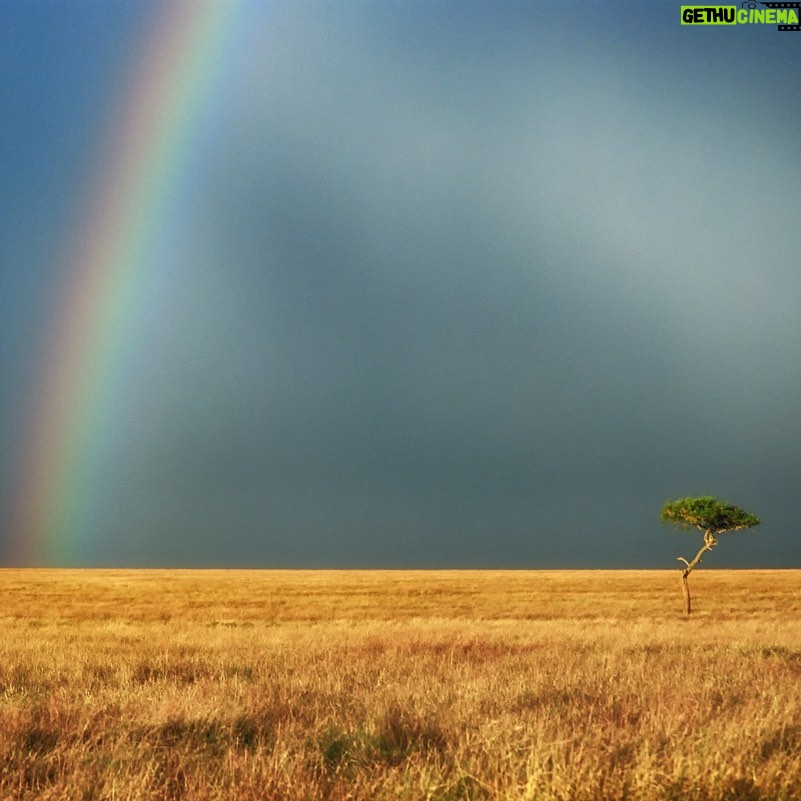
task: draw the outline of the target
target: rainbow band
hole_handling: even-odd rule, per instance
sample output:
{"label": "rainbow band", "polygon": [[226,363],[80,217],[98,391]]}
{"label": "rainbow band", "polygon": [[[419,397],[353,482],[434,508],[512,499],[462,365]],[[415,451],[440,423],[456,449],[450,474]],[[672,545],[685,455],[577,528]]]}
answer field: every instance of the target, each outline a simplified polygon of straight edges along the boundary
{"label": "rainbow band", "polygon": [[58,317],[49,328],[43,368],[23,470],[22,485],[14,518],[15,563],[61,565],[85,562],[91,548],[92,519],[101,503],[103,459],[114,454],[115,402],[128,355],[133,347],[134,322],[152,284],[161,280],[165,266],[156,258],[169,232],[170,216],[186,195],[192,165],[204,140],[203,114],[219,85],[219,74],[232,41],[237,4],[220,0],[193,0],[189,2],[171,2],[161,8],[128,89],[122,96],[121,112],[111,120],[109,153],[94,180],[70,262]]}

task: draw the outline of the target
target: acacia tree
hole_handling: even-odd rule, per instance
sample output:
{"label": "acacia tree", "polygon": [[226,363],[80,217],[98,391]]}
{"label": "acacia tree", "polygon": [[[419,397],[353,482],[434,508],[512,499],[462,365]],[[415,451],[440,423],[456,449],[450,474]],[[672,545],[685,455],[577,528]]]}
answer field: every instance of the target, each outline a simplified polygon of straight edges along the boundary
{"label": "acacia tree", "polygon": [[690,497],[666,502],[661,510],[660,518],[664,523],[677,525],[682,530],[695,528],[702,532],[704,545],[690,562],[682,556],[677,558],[686,565],[681,571],[686,615],[691,613],[691,600],[687,577],[701,561],[702,556],[718,544],[717,536],[722,533],[750,528],[760,524],[759,518],[733,505],[707,496],[694,498]]}

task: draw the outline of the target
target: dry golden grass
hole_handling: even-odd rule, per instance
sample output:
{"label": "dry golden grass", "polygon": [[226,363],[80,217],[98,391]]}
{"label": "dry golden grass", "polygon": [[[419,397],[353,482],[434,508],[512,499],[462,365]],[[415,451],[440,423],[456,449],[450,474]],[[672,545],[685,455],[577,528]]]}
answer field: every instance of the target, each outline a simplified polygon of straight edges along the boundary
{"label": "dry golden grass", "polygon": [[130,571],[38,571],[0,570],[2,590],[0,653],[0,798],[5,799],[582,799],[695,799],[801,799],[801,571],[700,571],[691,577],[695,614],[683,618],[679,571],[450,572]]}

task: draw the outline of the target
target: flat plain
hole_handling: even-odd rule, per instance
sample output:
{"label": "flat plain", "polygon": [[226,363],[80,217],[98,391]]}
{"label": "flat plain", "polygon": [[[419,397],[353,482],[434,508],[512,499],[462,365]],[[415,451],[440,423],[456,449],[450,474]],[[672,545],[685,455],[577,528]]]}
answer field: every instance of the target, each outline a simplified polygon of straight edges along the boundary
{"label": "flat plain", "polygon": [[683,616],[679,571],[218,571],[16,570],[0,570],[0,799],[439,799],[648,800],[801,799],[801,571],[727,571],[702,569],[692,574],[693,615]]}

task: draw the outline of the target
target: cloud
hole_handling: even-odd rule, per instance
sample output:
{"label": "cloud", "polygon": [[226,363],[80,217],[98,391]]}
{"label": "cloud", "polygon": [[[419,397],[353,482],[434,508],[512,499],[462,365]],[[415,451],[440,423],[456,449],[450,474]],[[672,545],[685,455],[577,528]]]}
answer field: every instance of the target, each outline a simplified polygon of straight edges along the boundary
{"label": "cloud", "polygon": [[[174,242],[161,317],[147,323],[147,351],[130,404],[127,457],[116,464],[116,498],[108,506],[109,553],[154,554],[180,561],[188,542],[197,563],[488,565],[641,564],[669,554],[644,536],[666,494],[730,489],[767,500],[766,480],[798,465],[794,419],[801,361],[792,212],[798,173],[783,122],[769,142],[741,108],[760,88],[752,81],[707,114],[701,101],[684,97],[699,74],[670,72],[672,39],[645,52],[611,30],[557,15],[544,26],[521,12],[431,9],[404,17],[388,4],[364,10],[278,6],[262,32],[255,24],[243,34],[243,52],[209,159],[202,167],[194,214]],[[700,50],[683,54],[702,71],[709,69]]]}

